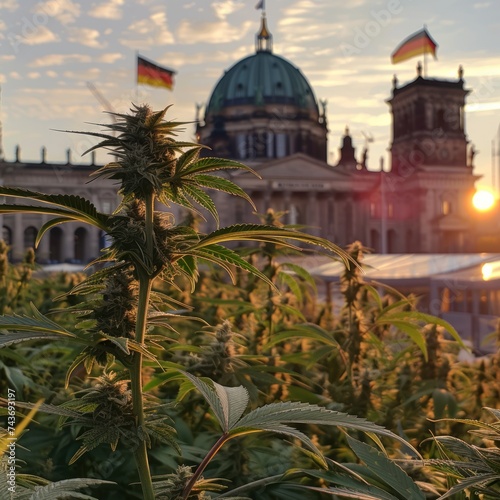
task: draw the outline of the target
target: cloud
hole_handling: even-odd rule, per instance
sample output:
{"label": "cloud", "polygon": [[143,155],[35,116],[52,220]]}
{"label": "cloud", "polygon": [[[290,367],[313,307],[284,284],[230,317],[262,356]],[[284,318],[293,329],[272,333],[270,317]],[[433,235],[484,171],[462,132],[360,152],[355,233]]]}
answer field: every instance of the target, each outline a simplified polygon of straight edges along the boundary
{"label": "cloud", "polygon": [[41,76],[40,72],[30,72],[27,74],[28,78],[32,79],[36,79],[40,77]]}
{"label": "cloud", "polygon": [[0,10],[4,9],[12,12],[18,9],[19,7],[19,2],[16,0],[0,0]]}
{"label": "cloud", "polygon": [[36,59],[29,64],[29,66],[34,67],[59,66],[67,63],[73,61],[80,63],[87,63],[92,61],[92,59],[89,55],[77,54],[49,54]]}
{"label": "cloud", "polygon": [[59,41],[59,36],[54,33],[45,26],[43,25],[39,25],[34,27],[34,31],[30,33],[28,32],[24,33],[21,35],[16,36],[16,41],[19,43],[29,45],[36,45],[53,42]]}
{"label": "cloud", "polygon": [[94,4],[88,14],[93,17],[104,19],[122,19],[123,13],[121,6],[124,4],[124,0],[109,0],[105,2],[98,5]]}
{"label": "cloud", "polygon": [[221,1],[217,1],[212,4],[212,8],[213,8],[216,15],[220,20],[226,20],[227,16],[239,10],[245,6],[244,3],[236,0],[223,0]]}
{"label": "cloud", "polygon": [[59,66],[72,62],[83,64],[86,63],[98,63],[111,64],[124,56],[118,53],[105,53],[107,54],[102,54],[96,57],[92,57],[86,54],[49,54],[36,59],[29,64],[30,67],[36,67]]}
{"label": "cloud", "polygon": [[70,0],[46,0],[37,4],[34,9],[34,12],[40,15],[44,14],[58,20],[61,24],[66,25],[73,23],[80,15],[80,5]]}
{"label": "cloud", "polygon": [[103,54],[98,58],[100,63],[101,62],[107,64],[112,64],[116,61],[123,58],[123,54],[119,53],[105,53],[107,54]]}
{"label": "cloud", "polygon": [[246,21],[240,26],[229,23],[223,20],[211,22],[205,22],[193,23],[185,19],[180,22],[177,32],[178,42],[187,44],[206,43],[213,43],[211,44],[223,43],[240,40],[246,36],[251,27],[255,27],[255,23],[251,21]]}
{"label": "cloud", "polygon": [[154,46],[170,44],[174,43],[174,35],[168,30],[167,16],[165,10],[159,10],[154,12],[147,18],[139,20],[129,25],[123,36],[120,40],[121,44],[130,48],[137,49],[145,49]]}
{"label": "cloud", "polygon": [[495,101],[497,102],[480,102],[474,103],[467,105],[466,109],[467,113],[472,112],[481,112],[486,111],[499,110],[500,108],[500,101]]}
{"label": "cloud", "polygon": [[477,9],[487,8],[491,6],[491,2],[476,2],[478,3],[474,3],[473,6],[476,10]]}
{"label": "cloud", "polygon": [[50,78],[56,78],[58,75],[58,73],[52,70],[49,70],[45,72],[46,76],[48,76]]}
{"label": "cloud", "polygon": [[99,41],[100,34],[98,30],[86,28],[71,28],[68,33],[68,41],[90,47],[97,48],[101,48],[107,45],[105,44],[107,43]]}
{"label": "cloud", "polygon": [[93,67],[88,69],[83,69],[75,71],[68,70],[63,72],[63,76],[68,79],[72,79],[80,81],[96,79],[101,73],[101,69]]}
{"label": "cloud", "polygon": [[[226,51],[218,50],[211,51],[207,53],[198,52],[194,54],[187,54],[181,51],[175,52],[165,52],[158,61],[161,64],[165,64],[166,66],[175,68],[191,66],[198,66],[198,70],[202,70],[207,71],[207,68],[200,68],[199,65],[205,66],[209,63],[220,62],[231,64],[235,63],[240,59],[250,54],[248,48],[244,46],[233,50],[230,53]],[[212,73],[216,76],[221,76],[223,69],[221,68],[214,68]]]}

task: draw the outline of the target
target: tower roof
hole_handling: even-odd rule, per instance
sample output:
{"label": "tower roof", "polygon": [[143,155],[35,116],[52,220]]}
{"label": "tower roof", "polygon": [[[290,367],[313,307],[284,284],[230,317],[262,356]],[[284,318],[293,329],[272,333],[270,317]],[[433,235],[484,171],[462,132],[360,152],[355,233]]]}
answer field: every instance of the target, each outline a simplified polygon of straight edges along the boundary
{"label": "tower roof", "polygon": [[206,110],[207,114],[220,112],[222,108],[239,105],[287,104],[295,106],[301,109],[319,114],[318,106],[312,88],[300,70],[287,60],[267,50],[259,50],[253,55],[247,57],[234,64],[222,77],[217,83],[211,96]]}

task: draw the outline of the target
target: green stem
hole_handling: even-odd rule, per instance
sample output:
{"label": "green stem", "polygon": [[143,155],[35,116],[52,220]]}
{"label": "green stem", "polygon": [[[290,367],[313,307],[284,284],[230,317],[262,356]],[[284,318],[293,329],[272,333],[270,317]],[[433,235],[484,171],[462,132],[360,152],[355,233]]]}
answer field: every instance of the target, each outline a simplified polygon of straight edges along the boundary
{"label": "green stem", "polygon": [[187,500],[194,486],[201,475],[211,460],[227,440],[230,439],[229,435],[225,432],[217,441],[212,447],[197,468],[187,483],[182,493],[182,500]]}
{"label": "green stem", "polygon": [[[142,270],[138,268],[139,278],[139,291],[135,338],[136,342],[144,346],[145,334],[147,326],[147,317],[152,283],[152,279]],[[144,432],[145,428],[145,418],[143,401],[142,382],[142,365],[143,357],[140,352],[135,352],[131,372],[131,384],[133,407],[136,420],[136,426]],[[146,440],[141,439],[135,455],[144,500],[154,500],[155,497],[149,465]],[[153,252],[153,224],[154,198],[151,194],[146,200],[145,226],[146,238],[146,254],[151,263],[152,262]]]}

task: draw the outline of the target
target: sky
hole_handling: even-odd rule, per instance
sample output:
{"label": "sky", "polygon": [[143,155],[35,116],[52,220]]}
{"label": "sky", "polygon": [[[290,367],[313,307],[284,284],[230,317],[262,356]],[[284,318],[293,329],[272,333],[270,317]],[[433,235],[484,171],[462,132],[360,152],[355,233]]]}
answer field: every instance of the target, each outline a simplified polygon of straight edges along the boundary
{"label": "sky", "polygon": [[[61,133],[54,129],[101,131],[94,123],[109,123],[102,98],[117,112],[127,112],[132,102],[148,103],[156,110],[172,105],[166,117],[175,121],[193,122],[197,104],[206,104],[215,85],[226,70],[243,57],[253,54],[255,35],[259,28],[261,11],[256,9],[257,0],[0,0],[0,65],[2,141],[5,159],[14,160],[16,144],[20,146],[21,161],[40,161],[42,147],[47,147],[47,161],[66,162],[66,149],[71,149],[72,161],[86,163],[90,160],[80,154],[95,142],[80,135]],[[498,0],[267,0],[265,4],[269,30],[273,36],[273,52],[284,57],[301,69],[313,88],[317,99],[326,99],[329,134],[328,159],[335,164],[344,130],[348,126],[359,157],[365,144],[369,146],[368,167],[378,170],[381,157],[387,170],[391,137],[391,117],[386,99],[390,98],[394,73],[401,85],[415,79],[418,57],[392,66],[389,55],[404,39],[425,26],[438,45],[437,60],[427,56],[427,77],[457,80],[459,64],[463,66],[465,85],[471,92],[466,100],[466,134],[478,153],[475,157],[475,173],[484,177],[477,182],[477,187],[494,187],[500,185],[500,155],[492,153],[493,141],[500,141],[500,47],[498,43],[500,17]],[[136,53],[177,72],[174,90],[136,85]],[[194,125],[189,122],[178,138],[194,140]],[[103,163],[110,158],[100,152],[96,159]],[[97,89],[100,99],[89,89],[89,84]]]}

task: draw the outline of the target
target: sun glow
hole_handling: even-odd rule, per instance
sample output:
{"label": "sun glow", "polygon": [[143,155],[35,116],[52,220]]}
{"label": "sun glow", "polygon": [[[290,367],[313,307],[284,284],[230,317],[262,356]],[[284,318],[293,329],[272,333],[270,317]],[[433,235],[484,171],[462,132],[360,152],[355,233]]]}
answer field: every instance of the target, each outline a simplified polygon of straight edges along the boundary
{"label": "sun glow", "polygon": [[472,199],[472,203],[476,210],[482,211],[486,211],[491,209],[495,203],[495,199],[494,195],[490,191],[484,190],[478,190],[474,195]]}

